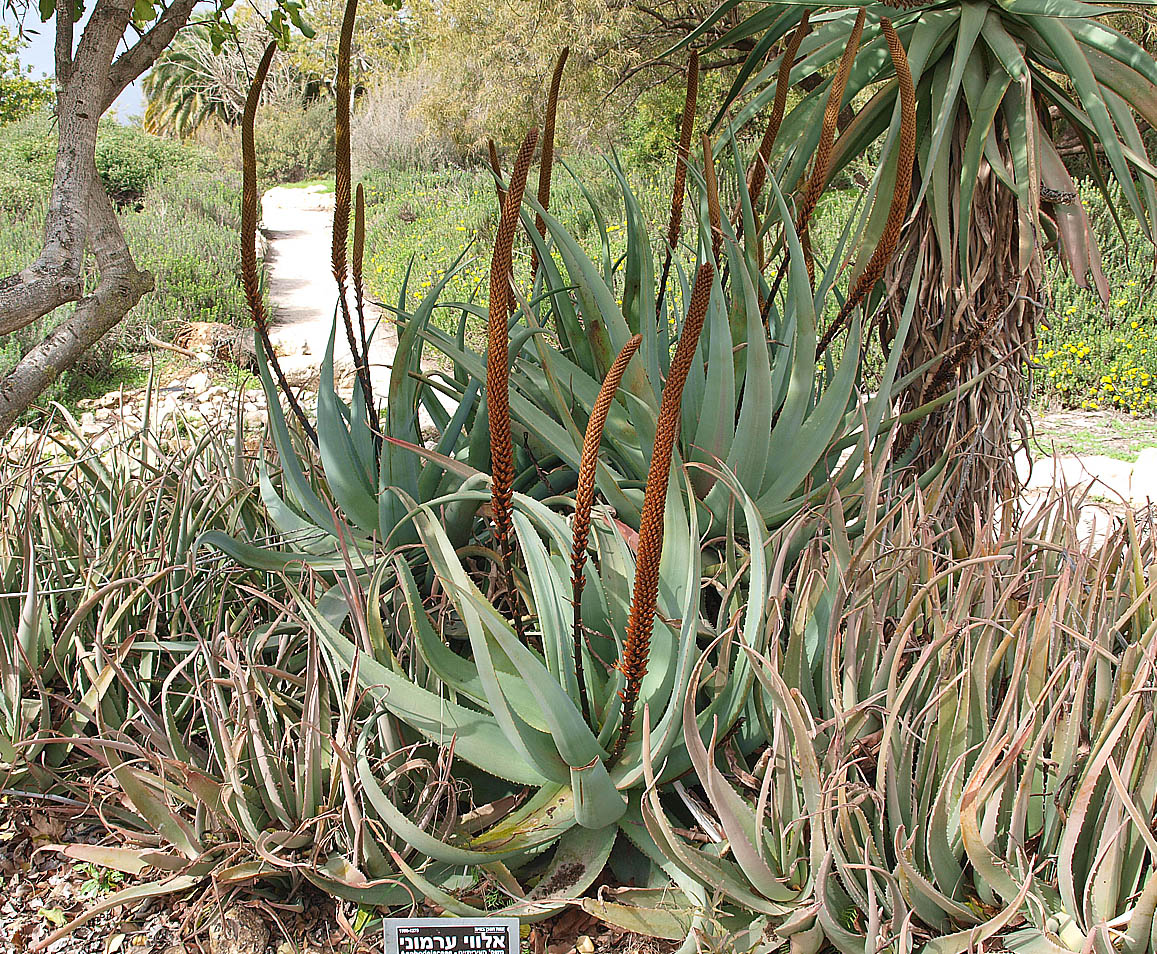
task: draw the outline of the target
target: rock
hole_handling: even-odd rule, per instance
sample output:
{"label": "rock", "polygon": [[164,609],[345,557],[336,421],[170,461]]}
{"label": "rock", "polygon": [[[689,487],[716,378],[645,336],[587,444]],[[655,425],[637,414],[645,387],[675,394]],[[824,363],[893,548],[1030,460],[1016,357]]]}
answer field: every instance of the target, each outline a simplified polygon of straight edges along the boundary
{"label": "rock", "polygon": [[575,947],[579,954],[593,954],[595,947],[593,940],[588,935],[582,935],[577,939]]}
{"label": "rock", "polygon": [[1130,494],[1132,502],[1135,506],[1144,506],[1150,502],[1157,502],[1157,448],[1145,448],[1140,452],[1132,470]]}
{"label": "rock", "polygon": [[185,379],[185,388],[195,393],[199,393],[205,390],[209,387],[210,379],[208,374],[203,372],[198,372]]}
{"label": "rock", "polygon": [[253,409],[255,410],[246,410],[243,416],[243,423],[246,428],[259,428],[264,426],[266,422],[266,414],[264,410]]}
{"label": "rock", "polygon": [[310,361],[295,360],[291,361],[287,360],[282,362],[281,366],[287,382],[293,388],[303,388],[311,391],[316,388],[320,379],[320,369]]}
{"label": "rock", "polygon": [[226,910],[220,919],[212,921],[209,928],[209,946],[210,954],[263,954],[269,940],[269,932],[264,922],[256,912],[249,908],[237,906]]}

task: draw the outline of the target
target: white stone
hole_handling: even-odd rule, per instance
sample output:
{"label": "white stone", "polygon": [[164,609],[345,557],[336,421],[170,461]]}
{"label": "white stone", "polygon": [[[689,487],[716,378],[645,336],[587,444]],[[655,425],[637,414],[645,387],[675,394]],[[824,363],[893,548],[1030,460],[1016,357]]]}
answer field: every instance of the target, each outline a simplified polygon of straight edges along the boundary
{"label": "white stone", "polygon": [[209,387],[210,379],[208,373],[201,372],[191,375],[185,379],[185,389],[198,393],[203,391]]}

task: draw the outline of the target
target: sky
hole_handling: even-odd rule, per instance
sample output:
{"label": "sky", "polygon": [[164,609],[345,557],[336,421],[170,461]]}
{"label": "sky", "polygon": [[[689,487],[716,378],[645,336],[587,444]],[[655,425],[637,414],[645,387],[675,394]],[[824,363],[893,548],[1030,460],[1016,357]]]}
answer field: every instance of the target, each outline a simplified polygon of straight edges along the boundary
{"label": "sky", "polygon": [[[54,75],[54,19],[42,24],[36,11],[36,4],[32,4],[24,20],[26,38],[30,43],[19,52],[20,62],[26,66],[32,65],[34,78]],[[139,81],[127,88],[113,105],[116,115],[121,122],[128,122],[144,113]],[[14,32],[19,28],[20,22],[4,4],[0,17],[0,22]],[[90,3],[81,21],[85,21],[92,6]],[[75,37],[78,41],[82,30],[76,29]]]}

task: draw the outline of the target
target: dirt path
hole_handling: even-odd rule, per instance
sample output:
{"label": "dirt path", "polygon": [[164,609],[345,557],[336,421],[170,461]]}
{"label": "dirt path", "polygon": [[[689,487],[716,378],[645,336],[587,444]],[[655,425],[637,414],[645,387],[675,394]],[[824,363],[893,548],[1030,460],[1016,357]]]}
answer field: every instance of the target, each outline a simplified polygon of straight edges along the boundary
{"label": "dirt path", "polygon": [[[267,240],[266,261],[273,323],[270,336],[289,381],[296,386],[315,386],[333,324],[338,290],[331,271],[332,222],[334,195],[318,186],[302,188],[276,187],[265,193],[262,203],[262,230]],[[370,347],[371,378],[376,394],[384,394],[396,343],[393,324],[383,322]],[[339,323],[335,346],[335,373],[340,383],[352,380],[353,364],[345,330]],[[370,329],[380,316],[377,307],[366,304],[366,322]]]}

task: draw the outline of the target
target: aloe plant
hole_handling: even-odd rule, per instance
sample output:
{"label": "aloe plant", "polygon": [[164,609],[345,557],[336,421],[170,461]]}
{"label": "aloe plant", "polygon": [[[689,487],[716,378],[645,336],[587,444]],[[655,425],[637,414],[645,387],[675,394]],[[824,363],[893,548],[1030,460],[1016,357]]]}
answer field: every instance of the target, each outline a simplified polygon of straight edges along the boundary
{"label": "aloe plant", "polygon": [[[713,809],[712,844],[702,848],[677,834],[654,787],[643,807],[648,828],[688,875],[717,886],[736,908],[763,916],[736,946],[768,951],[788,938],[794,951],[908,949],[923,937],[926,951],[960,954],[991,938],[1008,950],[1151,950],[1157,856],[1148,821],[1157,802],[1157,766],[1151,714],[1153,595],[1138,570],[1153,549],[1131,521],[1099,548],[1080,544],[1058,498],[1023,528],[955,560],[907,504],[899,506],[856,546],[836,527],[832,547],[811,550],[800,565],[791,611],[763,657],[751,651],[759,686],[754,703],[769,746],[750,764],[740,756],[726,775],[716,746],[688,745],[701,783]],[[684,722],[698,718],[690,700]]]}
{"label": "aloe plant", "polygon": [[[55,771],[67,761],[80,766],[88,761],[77,741],[92,732],[100,718],[117,725],[140,701],[117,684],[116,671],[133,641],[154,646],[142,665],[148,673],[158,672],[154,640],[174,631],[184,613],[212,615],[215,591],[193,569],[198,532],[211,528],[260,540],[271,528],[249,483],[250,465],[231,436],[214,428],[201,433],[177,419],[157,420],[158,391],[151,380],[143,400],[141,428],[106,447],[92,443],[66,409],[55,405],[47,430],[35,444],[4,448],[0,509],[20,519],[5,519],[0,534],[0,772],[28,787],[47,788],[55,783]],[[169,445],[175,436],[185,445],[174,451]],[[63,706],[51,702],[54,694],[69,701]]]}
{"label": "aloe plant", "polygon": [[[957,438],[977,458],[955,499],[990,508],[1019,490],[1009,433],[1027,429],[1026,361],[1036,348],[1036,324],[1048,317],[1044,254],[1055,251],[1078,283],[1108,303],[1110,291],[1096,237],[1080,202],[1074,176],[1089,175],[1103,193],[1115,219],[1132,215],[1150,243],[1157,209],[1156,171],[1138,122],[1152,123],[1157,71],[1152,55],[1111,24],[1112,6],[1073,0],[975,0],[867,5],[842,0],[820,7],[781,1],[743,11],[731,2],[720,4],[683,45],[720,30],[707,52],[745,48],[747,57],[714,120],[715,129],[729,124],[768,129],[767,158],[788,193],[804,199],[811,185],[831,180],[868,149],[879,149],[880,188],[888,192],[910,166],[899,124],[906,77],[888,52],[890,27],[908,52],[915,104],[916,168],[900,209],[897,253],[887,265],[885,338],[913,288],[922,302],[910,335],[894,344],[906,352],[901,373],[942,356],[941,372],[916,382],[906,400],[917,405],[950,389],[957,371],[967,377],[988,372],[980,385],[922,432],[912,429],[904,442],[924,440],[923,461],[938,458],[945,443]],[[817,80],[785,110],[779,95],[788,77]],[[889,226],[881,208],[868,229],[869,236],[882,236]]]}

